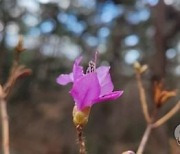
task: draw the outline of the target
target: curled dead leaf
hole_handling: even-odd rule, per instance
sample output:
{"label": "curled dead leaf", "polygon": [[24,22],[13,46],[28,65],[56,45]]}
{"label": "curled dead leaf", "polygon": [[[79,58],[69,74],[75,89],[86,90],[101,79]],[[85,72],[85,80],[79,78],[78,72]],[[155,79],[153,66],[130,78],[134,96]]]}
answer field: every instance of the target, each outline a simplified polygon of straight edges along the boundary
{"label": "curled dead leaf", "polygon": [[169,91],[165,90],[162,82],[155,82],[154,85],[154,100],[156,107],[160,107],[167,102],[167,100],[177,95],[177,91],[175,90],[171,90]]}

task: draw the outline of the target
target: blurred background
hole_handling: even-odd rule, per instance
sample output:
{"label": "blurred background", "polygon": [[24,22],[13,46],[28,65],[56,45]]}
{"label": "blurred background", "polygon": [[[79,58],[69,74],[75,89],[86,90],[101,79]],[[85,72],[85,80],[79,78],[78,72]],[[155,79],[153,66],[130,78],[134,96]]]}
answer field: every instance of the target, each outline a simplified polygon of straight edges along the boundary
{"label": "blurred background", "polygon": [[[112,79],[116,89],[124,90],[123,96],[115,101],[95,105],[92,109],[88,125],[86,126],[85,131],[88,153],[91,154],[119,154],[126,150],[137,150],[140,141],[145,129],[145,121],[141,109],[135,75],[132,65],[137,60],[144,64],[149,64],[149,71],[143,75],[143,82],[146,88],[150,111],[153,106],[152,94],[153,96],[152,85],[155,80],[163,80],[167,89],[180,89],[180,0],[71,0],[0,0],[0,83],[4,84],[7,79],[13,57],[14,49],[18,41],[19,34],[24,35],[24,45],[27,51],[21,54],[21,63],[25,64],[33,70],[33,74],[17,83],[8,101],[8,109],[10,124],[10,145],[12,154],[78,154],[78,148],[75,129],[72,123],[72,110],[74,103],[68,92],[71,88],[71,84],[65,87],[57,85],[55,81],[57,76],[62,73],[67,73],[71,71],[74,59],[82,54],[83,60],[82,65],[87,69],[88,63],[94,56],[95,51],[99,50],[98,65],[110,65],[111,69]],[[180,123],[179,112],[168,123],[153,131],[145,151],[146,154],[178,154],[180,149],[177,145],[173,135],[175,127]],[[179,95],[175,98],[170,100],[161,110],[160,115],[165,113],[177,102]]]}

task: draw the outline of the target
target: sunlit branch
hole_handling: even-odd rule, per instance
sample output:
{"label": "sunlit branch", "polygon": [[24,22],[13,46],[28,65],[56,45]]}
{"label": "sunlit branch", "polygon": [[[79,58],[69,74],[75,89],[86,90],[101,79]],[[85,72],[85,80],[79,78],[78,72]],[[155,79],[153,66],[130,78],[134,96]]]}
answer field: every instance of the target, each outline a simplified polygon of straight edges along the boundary
{"label": "sunlit branch", "polygon": [[20,39],[16,48],[13,65],[12,65],[7,82],[5,83],[3,87],[0,84],[0,104],[1,110],[2,128],[2,142],[3,154],[8,154],[10,153],[9,142],[9,125],[7,109],[7,98],[9,95],[18,78],[29,75],[31,74],[31,70],[22,65],[19,64],[19,57],[21,52],[24,51],[23,44],[22,45],[23,41],[21,36]]}
{"label": "sunlit branch", "polygon": [[151,119],[148,111],[148,107],[147,104],[145,91],[143,86],[140,73],[136,71],[136,77],[138,85],[138,87],[140,95],[140,100],[144,116],[147,122],[147,123],[151,123]]}
{"label": "sunlit branch", "polygon": [[2,144],[3,154],[9,154],[9,124],[7,110],[7,102],[2,98],[0,98],[1,113],[2,129]]}
{"label": "sunlit branch", "polygon": [[161,118],[154,123],[153,126],[155,128],[159,127],[160,126],[166,122],[167,121],[180,110],[180,101],[178,101],[176,105],[166,114]]}
{"label": "sunlit branch", "polygon": [[142,154],[143,152],[149,137],[151,132],[152,128],[151,124],[148,124],[148,125],[143,136],[140,144],[136,154]]}

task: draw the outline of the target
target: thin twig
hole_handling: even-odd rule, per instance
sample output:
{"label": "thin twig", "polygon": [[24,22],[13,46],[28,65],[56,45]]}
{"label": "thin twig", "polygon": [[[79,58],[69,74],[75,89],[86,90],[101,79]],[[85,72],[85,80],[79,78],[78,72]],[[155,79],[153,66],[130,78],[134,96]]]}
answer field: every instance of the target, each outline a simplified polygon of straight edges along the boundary
{"label": "thin twig", "polygon": [[26,68],[25,67],[25,66],[19,64],[19,60],[20,54],[23,50],[24,52],[23,43],[22,37],[21,37],[17,46],[16,45],[16,50],[13,63],[11,67],[11,70],[7,81],[2,88],[1,84],[0,87],[0,102],[1,110],[2,128],[2,140],[3,154],[8,154],[10,153],[9,146],[9,125],[7,109],[7,98],[9,95],[17,79],[23,76],[25,76],[30,75],[31,71],[30,69]]}
{"label": "thin twig", "polygon": [[3,149],[3,154],[7,154],[11,153],[9,151],[9,124],[7,110],[7,102],[2,98],[0,98],[1,113],[2,125],[2,141],[3,139],[2,143]]}
{"label": "thin twig", "polygon": [[8,79],[6,83],[3,87],[3,90],[5,94],[5,95],[6,100],[9,95],[15,84],[18,79],[18,78],[29,75],[31,74],[31,70],[27,68],[23,65],[19,65],[17,66],[13,66],[13,67],[10,74]]}
{"label": "thin twig", "polygon": [[140,95],[140,100],[144,116],[147,123],[151,123],[151,119],[148,111],[148,107],[147,104],[145,91],[141,80],[141,76],[139,72],[136,71],[136,77],[138,85],[138,87]]}
{"label": "thin twig", "polygon": [[180,110],[180,101],[178,101],[178,103],[166,114],[161,118],[154,123],[153,126],[155,128],[159,127],[160,126],[170,119],[174,114]]}
{"label": "thin twig", "polygon": [[3,89],[6,95],[9,95],[12,88],[15,83],[16,79],[15,75],[14,75],[17,69],[17,64],[13,63],[13,65],[11,69],[9,77],[7,81],[3,87]]}
{"label": "thin twig", "polygon": [[83,127],[81,125],[77,125],[76,127],[78,139],[79,145],[79,153],[82,154],[87,154],[85,145],[85,141],[83,135]]}
{"label": "thin twig", "polygon": [[139,146],[136,154],[142,154],[144,150],[149,137],[152,129],[152,125],[150,124],[148,124],[148,125],[143,136]]}

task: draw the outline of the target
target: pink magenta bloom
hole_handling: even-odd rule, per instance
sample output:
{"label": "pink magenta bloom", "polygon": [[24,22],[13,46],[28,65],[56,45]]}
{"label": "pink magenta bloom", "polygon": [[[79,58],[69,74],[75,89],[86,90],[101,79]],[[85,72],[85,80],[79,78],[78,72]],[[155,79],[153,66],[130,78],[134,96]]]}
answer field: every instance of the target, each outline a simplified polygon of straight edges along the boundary
{"label": "pink magenta bloom", "polygon": [[91,107],[92,105],[103,101],[112,100],[116,99],[122,95],[123,91],[113,91],[114,88],[109,71],[110,67],[108,66],[101,66],[96,69],[92,70],[94,68],[89,66],[90,71],[87,74],[83,73],[83,67],[79,65],[82,59],[82,57],[80,57],[75,60],[72,73],[68,74],[63,74],[59,76],[56,80],[57,83],[61,85],[65,85],[73,81],[73,85],[71,91],[70,89],[70,93],[72,96],[78,109],[78,110],[82,110],[87,107]]}

